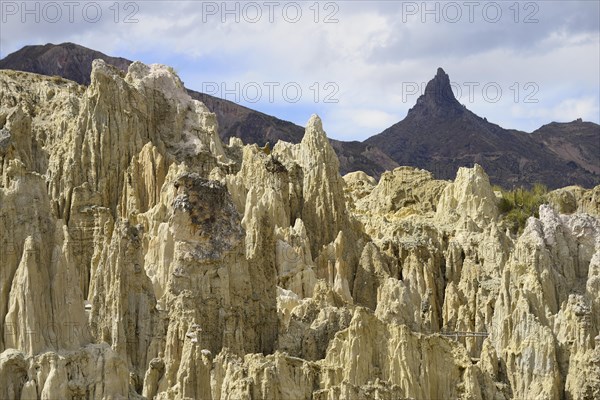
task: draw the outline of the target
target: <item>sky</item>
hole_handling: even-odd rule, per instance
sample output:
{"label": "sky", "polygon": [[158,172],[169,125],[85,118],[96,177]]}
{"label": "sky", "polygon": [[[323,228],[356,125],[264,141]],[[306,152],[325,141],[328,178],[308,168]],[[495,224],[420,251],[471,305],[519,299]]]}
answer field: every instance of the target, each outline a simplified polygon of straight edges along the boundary
{"label": "sky", "polygon": [[145,62],[172,65],[188,88],[218,96],[304,126],[312,113],[320,114],[328,136],[342,140],[364,140],[403,119],[439,66],[449,74],[456,97],[472,111],[501,126],[530,132],[552,121],[567,122],[579,118],[600,123],[600,1],[594,1],[214,1],[0,1],[0,59],[26,45],[73,42],[108,54]]}

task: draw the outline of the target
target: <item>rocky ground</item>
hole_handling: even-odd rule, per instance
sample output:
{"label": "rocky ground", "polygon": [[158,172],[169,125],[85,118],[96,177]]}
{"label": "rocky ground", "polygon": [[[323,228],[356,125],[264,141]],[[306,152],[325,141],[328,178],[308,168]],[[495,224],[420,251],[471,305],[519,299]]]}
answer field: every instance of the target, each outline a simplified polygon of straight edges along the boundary
{"label": "rocky ground", "polygon": [[378,182],[360,171],[340,177],[339,162],[318,117],[312,116],[300,144],[280,142],[271,147],[243,146],[238,138],[222,144],[214,114],[189,95],[169,67],[132,63],[127,74],[95,60],[88,88],[66,80],[13,71],[0,71],[0,399],[8,399],[408,399],[599,399],[600,391],[600,187],[590,190],[572,186],[550,193],[537,218],[531,217],[521,235],[514,235],[504,226],[490,182],[482,167],[460,168],[454,181],[434,180],[428,171],[405,167],[384,173]]}

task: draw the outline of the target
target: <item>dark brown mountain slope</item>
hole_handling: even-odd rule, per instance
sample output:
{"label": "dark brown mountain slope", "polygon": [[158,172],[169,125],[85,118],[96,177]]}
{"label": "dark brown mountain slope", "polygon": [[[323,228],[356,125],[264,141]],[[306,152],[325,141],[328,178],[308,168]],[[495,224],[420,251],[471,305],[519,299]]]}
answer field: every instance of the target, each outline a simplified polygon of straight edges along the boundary
{"label": "dark brown mountain slope", "polygon": [[494,183],[507,187],[518,185],[528,186],[537,182],[543,183],[553,188],[576,184],[591,187],[599,184],[597,149],[600,138],[600,125],[587,123],[580,127],[567,124],[550,124],[532,134],[514,130],[508,130],[491,123],[471,112],[457,101],[452,92],[448,75],[440,68],[434,78],[428,84],[424,93],[409,111],[405,119],[385,130],[380,134],[367,139],[366,143],[380,148],[399,164],[415,166],[432,171],[437,177],[445,179],[454,178],[457,168],[475,163],[482,165]]}
{"label": "dark brown mountain slope", "polygon": [[282,140],[297,144],[302,138],[304,134],[304,128],[297,125],[251,109],[240,105],[234,102],[226,100],[203,93],[188,89],[189,96],[202,102],[213,112],[217,115],[219,124],[220,136],[226,144],[230,137],[240,137],[244,143],[255,143],[263,147],[266,142],[273,144],[278,140]]}
{"label": "dark brown mountain slope", "polygon": [[106,62],[122,70],[126,70],[131,61],[117,57],[111,57],[97,51],[71,43],[64,43],[60,45],[48,44],[41,46],[25,46],[20,50],[10,54],[0,61],[0,69],[9,69],[35,73],[51,76],[60,76],[66,79],[72,80],[84,85],[89,85],[93,59],[102,59]]}
{"label": "dark brown mountain slope", "polygon": [[572,163],[600,176],[600,130],[598,125],[590,122],[584,122],[580,119],[569,123],[560,123],[554,122],[543,126],[532,133],[532,137],[536,140],[540,142],[559,157],[563,159],[568,163]]}
{"label": "dark brown mountain slope", "polygon": [[[86,85],[90,82],[91,65],[94,59],[100,59],[125,71],[132,61],[126,59],[111,57],[104,54],[73,43],[64,43],[59,45],[49,44],[42,46],[27,46],[20,50],[9,55],[0,61],[0,69],[12,69],[52,76],[56,75]],[[300,142],[304,134],[304,128],[287,121],[250,109],[233,102],[188,89],[190,96],[203,102],[210,110],[216,114],[220,129],[219,133],[223,141],[227,143],[230,137],[240,137],[244,143],[256,143],[262,146],[267,142],[274,144],[278,139],[294,143]],[[331,140],[340,160],[340,172],[344,174],[351,171],[362,170],[371,175],[377,177],[387,169],[392,169],[398,165],[379,149],[360,142],[346,142]]]}

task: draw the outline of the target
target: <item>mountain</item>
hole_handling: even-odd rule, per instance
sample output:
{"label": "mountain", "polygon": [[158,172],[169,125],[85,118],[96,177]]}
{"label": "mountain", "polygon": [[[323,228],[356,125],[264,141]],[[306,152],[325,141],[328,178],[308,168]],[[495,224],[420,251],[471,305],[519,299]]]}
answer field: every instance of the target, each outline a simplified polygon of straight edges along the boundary
{"label": "mountain", "polygon": [[[403,120],[363,142],[330,141],[340,161],[340,174],[361,170],[377,178],[386,170],[391,170],[400,165],[414,166],[432,171],[437,178],[453,180],[457,168],[478,163],[485,168],[492,182],[508,188],[520,185],[530,186],[538,181],[552,188],[576,184],[591,188],[600,183],[600,126],[591,122],[551,123],[531,133],[503,128],[478,116],[459,103],[452,93],[449,76],[440,67],[436,75],[427,85],[424,93]],[[98,58],[125,71],[132,61],[114,57],[71,43],[28,46],[0,60],[0,69],[12,69],[48,75],[57,75],[84,85],[89,84],[92,61]],[[202,101],[217,117],[220,138],[227,144],[230,137],[240,137],[244,143],[255,143],[261,146],[268,142],[274,144],[278,139],[299,144],[305,129],[297,125],[223,99],[188,89],[192,98]]]}
{"label": "mountain", "polygon": [[[125,72],[132,61],[122,58],[112,57],[97,51],[72,43],[64,43],[59,45],[49,44],[41,46],[27,46],[9,55],[0,61],[0,68],[30,72],[51,76],[59,76],[76,82],[83,85],[89,85],[93,59],[101,59]],[[280,140],[298,144],[304,135],[304,128],[297,125],[223,99],[188,89],[188,93],[193,98],[201,101],[216,115],[219,126],[219,135],[226,144],[230,137],[239,137],[245,143],[255,143],[261,146],[270,141],[271,145]],[[386,170],[399,166],[383,152],[372,146],[358,142],[347,142],[331,140],[340,160],[340,173],[343,175],[349,172],[360,170],[377,177]]]}
{"label": "mountain", "polygon": [[9,69],[36,73],[51,76],[59,76],[79,83],[83,85],[89,85],[93,59],[102,59],[106,62],[122,70],[126,70],[131,61],[117,57],[111,57],[97,51],[72,43],[64,43],[60,45],[51,44],[26,46],[16,52],[10,54],[0,61],[0,69]]}
{"label": "mountain", "polygon": [[506,186],[523,185],[528,186],[537,182],[543,183],[552,188],[575,184],[591,187],[600,183],[600,167],[599,156],[600,126],[593,123],[576,122],[568,124],[549,124],[532,133],[506,129],[489,122],[470,111],[456,100],[451,89],[449,76],[440,67],[436,75],[428,84],[423,95],[419,97],[415,106],[409,110],[406,118],[364,142],[381,149],[400,165],[415,166],[433,171],[437,178],[448,179],[453,178],[457,168],[478,163],[484,167],[492,182]]}
{"label": "mountain", "polygon": [[234,102],[226,100],[203,93],[187,89],[188,93],[191,97],[204,103],[210,110],[216,114],[219,123],[220,135],[224,142],[228,142],[230,137],[239,137],[245,143],[255,143],[263,147],[269,141],[272,145],[278,140],[282,140],[297,144],[302,138],[304,132],[303,128],[291,122],[283,120],[251,109],[240,105]]}
{"label": "mountain", "polygon": [[591,122],[585,122],[580,119],[569,123],[560,123],[554,122],[543,126],[532,133],[532,137],[559,157],[570,163],[581,166],[591,172],[600,175],[600,141],[599,126]]}

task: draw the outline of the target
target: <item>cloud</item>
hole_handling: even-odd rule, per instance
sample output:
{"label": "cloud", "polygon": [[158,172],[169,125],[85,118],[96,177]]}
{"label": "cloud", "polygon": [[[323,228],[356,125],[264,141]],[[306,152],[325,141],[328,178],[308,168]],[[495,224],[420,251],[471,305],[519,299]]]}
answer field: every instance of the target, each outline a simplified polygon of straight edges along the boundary
{"label": "cloud", "polygon": [[[391,36],[389,42],[374,50],[370,57],[373,62],[397,60],[403,58],[451,56],[452,57],[469,56],[499,49],[509,49],[522,54],[538,54],[547,51],[551,43],[547,43],[547,37],[554,32],[563,30],[568,36],[591,32],[598,32],[598,24],[599,4],[594,2],[549,2],[523,2],[519,3],[503,2],[396,2],[397,8],[388,14],[391,28],[395,34]],[[457,5],[449,9],[455,9],[459,12],[443,11],[451,4]],[[438,10],[430,14],[427,11]]]}
{"label": "cloud", "polygon": [[600,105],[597,98],[591,97],[586,97],[582,98],[568,98],[561,101],[557,104],[551,107],[543,107],[525,108],[519,105],[515,105],[512,110],[512,115],[518,118],[541,119],[548,121],[554,120],[558,114],[561,118],[559,122],[569,122],[579,118],[586,120],[595,119],[600,113]]}
{"label": "cloud", "polygon": [[[104,16],[95,23],[88,22],[80,15],[72,22],[63,19],[54,24],[26,22],[12,16],[0,28],[0,51],[3,56],[27,44],[71,41],[110,54],[143,61],[173,64],[189,88],[198,89],[212,82],[229,88],[254,84],[279,83],[278,90],[291,82],[302,88],[302,97],[292,103],[279,91],[273,102],[265,93],[256,103],[240,96],[242,104],[300,124],[313,112],[321,114],[330,135],[340,139],[364,139],[383,130],[404,117],[419,95],[407,93],[407,87],[422,86],[435,75],[437,67],[442,66],[464,95],[460,100],[475,112],[505,127],[532,131],[550,119],[569,120],[581,116],[600,123],[597,110],[600,69],[600,2],[481,2],[474,11],[472,22],[464,2],[428,2],[425,7],[438,13],[426,14],[422,2],[358,1],[346,2],[280,2],[271,10],[261,2],[228,2],[154,1],[136,3],[139,8],[126,10],[121,2],[117,23],[111,2],[99,2]],[[503,94],[497,102],[489,102],[480,90],[493,82],[500,86]],[[487,6],[488,14],[482,14],[486,3],[497,3],[502,10],[498,22],[490,22],[494,6]],[[536,103],[522,102],[532,91],[528,84],[537,84]],[[452,14],[452,3],[458,5],[462,16],[455,22],[449,22],[458,14]],[[124,19],[132,10],[137,23],[124,23]],[[476,84],[473,101],[469,98],[469,85]],[[538,22],[524,23],[527,17]],[[301,7],[298,19],[296,3]]]}

